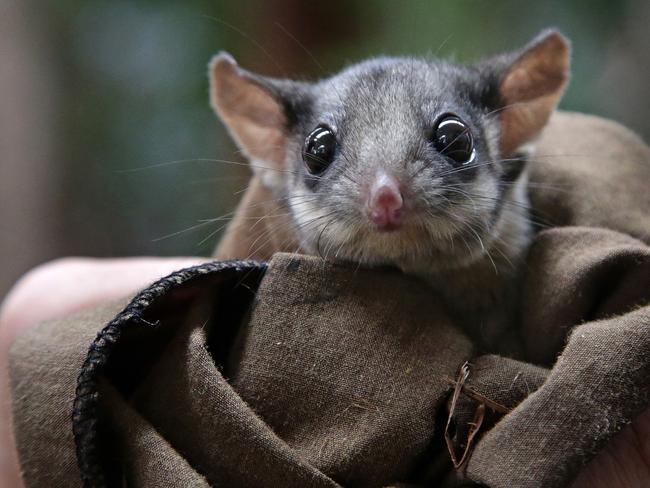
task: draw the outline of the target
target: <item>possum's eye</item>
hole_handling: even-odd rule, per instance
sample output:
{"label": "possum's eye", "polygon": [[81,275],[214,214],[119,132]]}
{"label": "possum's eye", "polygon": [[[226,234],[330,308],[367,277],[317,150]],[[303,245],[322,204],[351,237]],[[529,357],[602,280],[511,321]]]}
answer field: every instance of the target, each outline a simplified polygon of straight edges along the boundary
{"label": "possum's eye", "polygon": [[317,175],[324,172],[332,162],[334,158],[337,146],[336,136],[332,130],[328,127],[323,125],[319,125],[306,137],[303,153],[303,160],[309,172],[313,175]]}
{"label": "possum's eye", "polygon": [[471,162],[475,156],[475,152],[473,138],[470,129],[462,120],[455,116],[451,115],[444,117],[438,124],[432,136],[432,142],[436,150],[459,164],[463,164]]}

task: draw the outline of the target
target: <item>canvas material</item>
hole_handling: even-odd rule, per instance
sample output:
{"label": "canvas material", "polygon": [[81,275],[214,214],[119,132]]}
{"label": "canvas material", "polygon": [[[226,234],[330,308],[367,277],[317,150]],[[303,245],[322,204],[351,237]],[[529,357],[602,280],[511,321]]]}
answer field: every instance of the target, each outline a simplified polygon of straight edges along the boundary
{"label": "canvas material", "polygon": [[[527,260],[521,319],[526,363],[496,356],[475,357],[471,339],[450,324],[443,306],[416,280],[383,270],[358,270],[325,263],[315,257],[276,255],[258,288],[252,285],[250,313],[232,314],[233,302],[218,291],[239,281],[201,281],[192,285],[185,281],[190,275],[216,276],[221,268],[205,266],[175,278],[144,307],[147,321],[136,324],[122,314],[123,340],[139,346],[138,327],[150,338],[165,331],[165,344],[149,357],[136,385],[128,373],[129,354],[106,356],[115,371],[97,377],[101,422],[111,435],[102,437],[100,452],[131,486],[270,486],[308,486],[422,484],[442,481],[450,467],[442,435],[459,368],[469,359],[470,368],[453,415],[455,448],[462,450],[482,397],[491,401],[469,460],[461,469],[469,479],[494,487],[564,487],[613,434],[649,405],[650,195],[644,188],[650,179],[650,151],[637,137],[616,124],[580,114],[557,114],[544,134],[531,165],[532,199],[537,214],[553,225],[537,236]],[[122,309],[123,303],[35,328],[19,338],[10,352],[15,426],[22,467],[28,486],[80,486],[70,419],[77,374],[87,358],[88,346],[100,329]],[[252,186],[216,256],[247,257],[259,235],[249,236],[243,218],[267,191],[257,182]],[[254,257],[267,259],[288,239],[280,236]],[[150,328],[159,319],[165,327]]]}

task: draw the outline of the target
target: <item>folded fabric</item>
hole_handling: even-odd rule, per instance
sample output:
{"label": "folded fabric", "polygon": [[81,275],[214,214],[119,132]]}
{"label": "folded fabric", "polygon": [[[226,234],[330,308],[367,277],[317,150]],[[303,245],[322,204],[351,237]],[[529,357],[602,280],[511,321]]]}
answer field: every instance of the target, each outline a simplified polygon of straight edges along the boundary
{"label": "folded fabric", "polygon": [[[645,187],[650,180],[650,150],[637,138],[616,124],[585,116],[558,114],[545,133],[532,163],[532,199],[537,215],[553,225],[537,234],[528,257],[520,315],[523,360],[478,354],[473,338],[452,323],[441,300],[422,281],[387,269],[358,269],[303,255],[281,253],[282,238],[270,239],[255,261],[220,261],[177,272],[149,287],[132,299],[34,328],[16,340],[10,355],[15,432],[24,476],[29,486],[397,486],[438,486],[455,481],[455,463],[466,480],[493,487],[565,487],[611,436],[650,405],[650,196]],[[266,191],[254,181],[217,255],[222,258],[249,255],[260,235],[242,223]]]}

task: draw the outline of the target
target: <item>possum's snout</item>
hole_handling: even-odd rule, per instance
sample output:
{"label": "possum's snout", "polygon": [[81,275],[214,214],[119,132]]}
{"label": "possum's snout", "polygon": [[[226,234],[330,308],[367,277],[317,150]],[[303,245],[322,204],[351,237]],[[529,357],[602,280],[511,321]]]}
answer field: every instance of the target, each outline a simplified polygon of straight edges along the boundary
{"label": "possum's snout", "polygon": [[375,225],[378,230],[384,232],[394,231],[401,227],[404,207],[404,201],[399,183],[396,178],[384,171],[379,171],[370,186],[366,203],[366,212],[369,218]]}

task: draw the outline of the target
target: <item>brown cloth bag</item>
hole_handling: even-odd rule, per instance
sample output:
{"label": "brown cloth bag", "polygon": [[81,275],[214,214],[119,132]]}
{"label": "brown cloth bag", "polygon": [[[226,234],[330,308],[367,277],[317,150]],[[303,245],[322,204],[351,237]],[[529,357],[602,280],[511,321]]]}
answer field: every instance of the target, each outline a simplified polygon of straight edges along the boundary
{"label": "brown cloth bag", "polygon": [[253,257],[259,261],[222,261],[182,270],[152,285],[131,300],[37,327],[17,339],[10,356],[15,432],[25,481],[28,486],[393,486],[398,485],[437,486],[454,481],[449,451],[453,452],[467,480],[492,487],[563,487],[612,435],[650,405],[650,246],[650,150],[635,136],[618,125],[591,116],[559,113],[549,125],[532,160],[532,201],[537,215],[553,225],[538,234],[527,259],[521,318],[524,362],[492,355],[476,356],[475,342],[451,322],[437,296],[420,281],[387,269],[357,269],[301,255],[271,254],[288,249],[290,238],[267,226],[253,236],[245,217],[258,214],[266,191],[254,180],[217,254],[220,259],[248,256],[268,234],[272,237]]}

